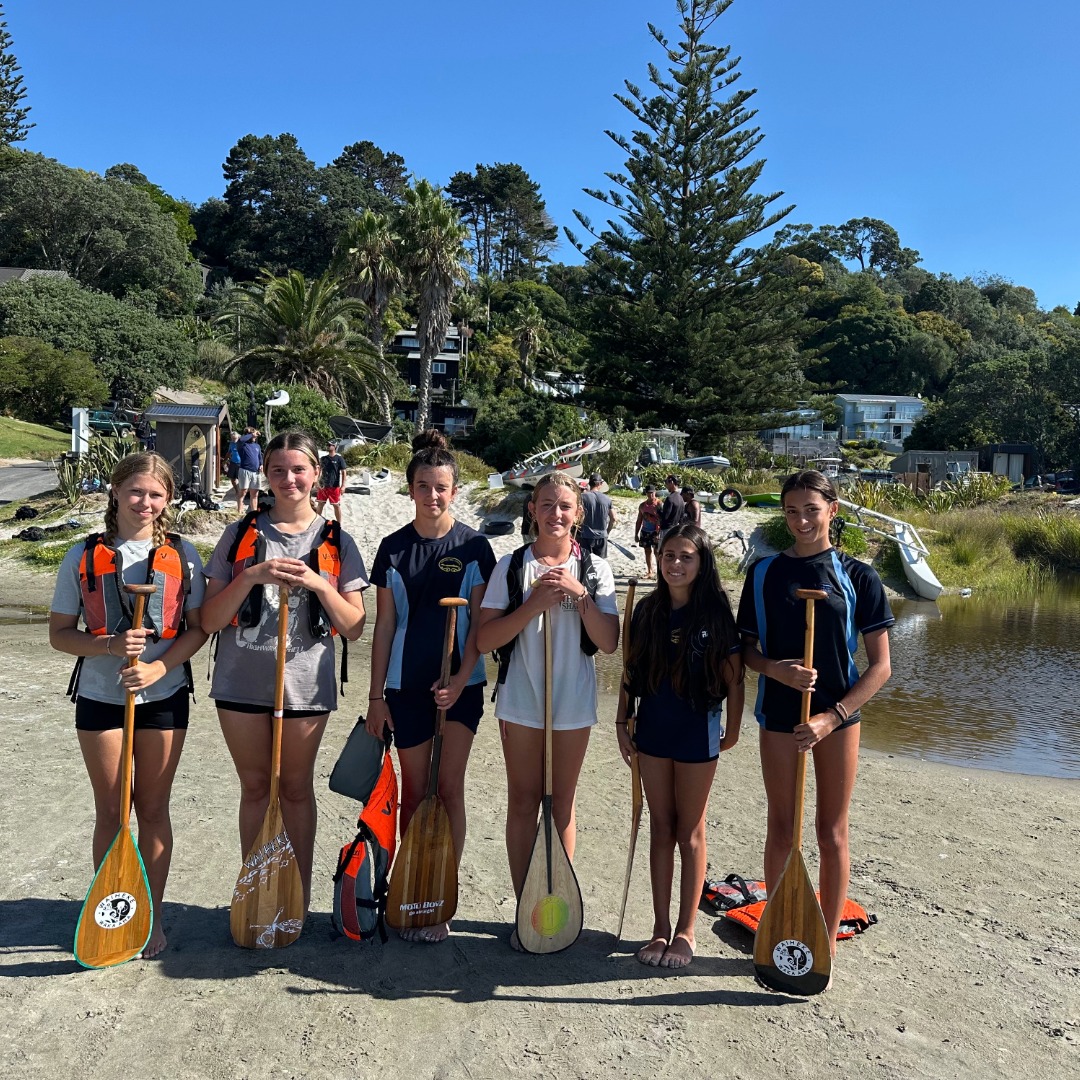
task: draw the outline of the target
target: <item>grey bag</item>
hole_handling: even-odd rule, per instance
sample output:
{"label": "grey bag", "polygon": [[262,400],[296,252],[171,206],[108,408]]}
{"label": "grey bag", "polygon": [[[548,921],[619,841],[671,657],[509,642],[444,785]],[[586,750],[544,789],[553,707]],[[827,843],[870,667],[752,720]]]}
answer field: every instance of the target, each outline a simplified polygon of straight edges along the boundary
{"label": "grey bag", "polygon": [[392,743],[392,734],[386,729],[382,740],[371,735],[366,729],[364,716],[360,716],[349,735],[329,778],[329,789],[339,794],[366,803],[379,777],[384,755]]}

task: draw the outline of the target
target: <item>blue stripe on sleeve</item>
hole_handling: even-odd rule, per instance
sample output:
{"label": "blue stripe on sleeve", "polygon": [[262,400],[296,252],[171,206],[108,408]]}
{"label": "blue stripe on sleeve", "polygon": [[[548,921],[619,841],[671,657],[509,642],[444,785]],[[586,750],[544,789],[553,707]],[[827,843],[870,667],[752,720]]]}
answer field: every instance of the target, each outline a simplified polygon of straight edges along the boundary
{"label": "blue stripe on sleeve", "polygon": [[391,566],[387,570],[387,585],[391,590],[395,605],[396,625],[386,679],[386,687],[393,689],[402,689],[402,666],[409,612],[409,603],[407,591],[403,579],[395,567]]}

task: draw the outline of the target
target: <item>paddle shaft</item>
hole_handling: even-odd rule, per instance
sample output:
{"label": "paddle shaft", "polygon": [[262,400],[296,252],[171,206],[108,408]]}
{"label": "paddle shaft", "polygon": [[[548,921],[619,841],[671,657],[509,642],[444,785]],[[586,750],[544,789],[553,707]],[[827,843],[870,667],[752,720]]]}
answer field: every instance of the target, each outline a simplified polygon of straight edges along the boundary
{"label": "paddle shaft", "polygon": [[[805,601],[805,626],[803,667],[813,668],[815,625],[815,601],[826,599],[828,594],[824,590],[806,589],[796,589],[796,597]],[[801,849],[804,795],[807,753],[796,754],[795,799],[792,846],[794,850]],[[812,688],[802,692],[800,707],[800,723],[805,725],[808,721],[810,715]]]}
{"label": "paddle shaft", "polygon": [[552,796],[553,786],[553,721],[552,698],[552,647],[550,621],[550,614],[545,612],[543,619],[545,662],[545,726],[544,749],[544,791],[542,811],[545,831],[545,841],[547,861],[547,886],[549,894],[553,891],[552,872],[552,838],[553,816]]}
{"label": "paddle shaft", "polygon": [[642,794],[639,759],[633,745],[636,717],[628,715],[629,696],[626,686],[630,654],[630,634],[637,579],[632,577],[628,581],[622,632],[622,655],[623,665],[619,696],[619,712],[626,723],[628,736],[631,742],[631,792],[632,806],[631,827],[621,907],[616,937],[616,941],[621,940],[642,807]]}
{"label": "paddle shaft", "polygon": [[[131,812],[134,744],[135,692],[129,689],[126,693],[122,749],[121,794],[121,829],[128,827]],[[132,619],[132,628],[142,628],[146,599],[155,592],[156,586],[148,584],[144,585],[125,585],[125,591],[134,596],[134,609]],[[133,668],[139,663],[138,656],[131,656],[127,662],[127,668]]]}
{"label": "paddle shaft", "polygon": [[[439,684],[440,688],[445,688],[449,683],[458,608],[466,605],[469,601],[458,597],[440,599],[440,606],[447,608],[445,625],[442,660]],[[439,709],[437,713],[426,798],[434,798],[437,794],[443,731],[446,715],[446,709]]]}
{"label": "paddle shaft", "polygon": [[277,634],[274,707],[272,725],[272,754],[269,805],[273,805],[278,799],[280,772],[284,701],[284,687],[288,624],[288,586],[280,586],[278,597],[279,602]]}

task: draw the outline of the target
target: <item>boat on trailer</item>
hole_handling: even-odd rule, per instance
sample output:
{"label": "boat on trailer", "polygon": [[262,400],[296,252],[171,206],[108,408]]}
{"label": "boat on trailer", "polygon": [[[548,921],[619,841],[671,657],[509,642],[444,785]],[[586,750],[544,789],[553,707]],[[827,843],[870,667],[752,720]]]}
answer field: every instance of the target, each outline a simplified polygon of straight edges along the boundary
{"label": "boat on trailer", "polygon": [[608,440],[598,437],[592,437],[537,452],[501,475],[505,485],[530,491],[542,476],[554,472],[561,472],[574,479],[583,477],[586,458],[592,455],[605,453],[611,448]]}
{"label": "boat on trailer", "polygon": [[[944,588],[927,562],[928,552],[915,527],[908,523],[848,501],[841,499],[840,504],[854,513],[856,519],[854,526],[895,542],[898,546],[905,576],[919,598],[932,601],[938,599]],[[868,523],[864,517],[874,519]],[[852,523],[848,522],[846,527],[852,527]],[[885,525],[876,525],[879,520]]]}

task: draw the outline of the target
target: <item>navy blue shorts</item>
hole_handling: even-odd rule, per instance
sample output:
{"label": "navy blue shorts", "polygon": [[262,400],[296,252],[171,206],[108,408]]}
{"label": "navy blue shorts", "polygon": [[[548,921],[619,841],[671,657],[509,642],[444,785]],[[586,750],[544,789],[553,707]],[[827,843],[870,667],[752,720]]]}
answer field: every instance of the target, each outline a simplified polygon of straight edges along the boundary
{"label": "navy blue shorts", "polygon": [[[219,709],[247,714],[260,715],[273,714],[273,706],[266,706],[215,699],[215,705]],[[327,715],[327,710],[315,710],[283,709],[283,719],[306,718]]]}
{"label": "navy blue shorts", "polygon": [[[421,745],[434,737],[437,710],[433,693],[430,689],[418,690],[396,690],[387,688],[384,696],[394,725],[394,742],[400,750]],[[472,733],[476,733],[483,712],[484,700],[484,684],[473,684],[465,687],[455,704],[447,711],[446,720],[464,724]]]}
{"label": "navy blue shorts", "polygon": [[[189,723],[190,698],[188,690],[185,686],[166,699],[136,704],[135,709],[135,730],[185,730]],[[76,730],[91,731],[102,731],[122,728],[124,724],[125,705],[101,702],[93,699],[79,697],[76,703],[75,724]]]}
{"label": "navy blue shorts", "polygon": [[666,715],[654,710],[637,718],[633,743],[638,751],[649,756],[668,759],[682,763],[704,763],[717,760],[719,753],[719,744],[724,734],[721,711],[719,707],[710,714],[694,714],[690,710],[678,707],[683,704],[676,700]]}

